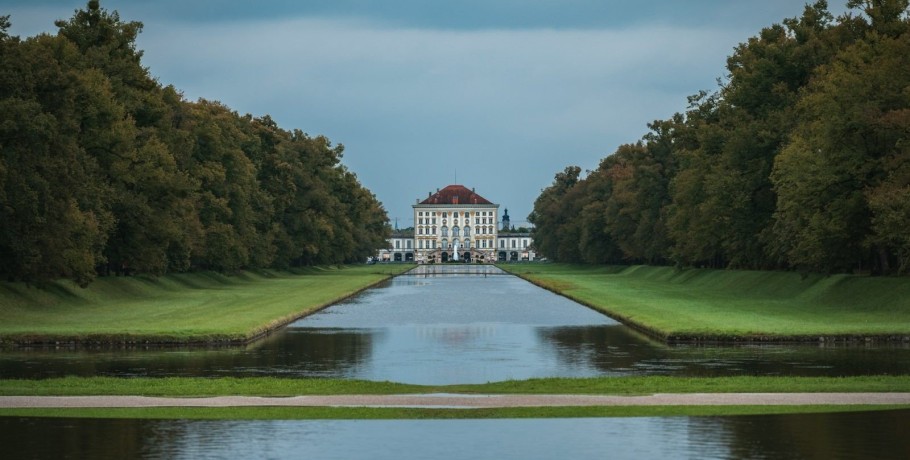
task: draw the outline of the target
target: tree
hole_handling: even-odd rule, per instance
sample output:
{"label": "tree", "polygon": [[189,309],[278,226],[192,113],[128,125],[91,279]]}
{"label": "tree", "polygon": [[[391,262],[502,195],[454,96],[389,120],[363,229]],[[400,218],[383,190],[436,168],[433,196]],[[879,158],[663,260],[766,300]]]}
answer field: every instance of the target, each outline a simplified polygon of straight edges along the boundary
{"label": "tree", "polygon": [[579,231],[572,212],[573,207],[567,206],[572,197],[567,196],[573,187],[578,183],[581,170],[579,166],[569,166],[562,172],[555,175],[554,182],[551,186],[543,190],[535,201],[532,213],[528,217],[529,222],[535,225],[535,244],[541,253],[556,260],[578,261],[580,257],[577,246]]}
{"label": "tree", "polygon": [[[831,65],[825,66],[800,102],[801,121],[793,137],[776,162],[772,178],[779,196],[774,229],[778,246],[794,265],[820,271],[862,269],[875,262],[877,271],[888,271],[888,257],[895,249],[887,247],[889,241],[901,247],[902,243],[889,237],[903,205],[904,194],[899,191],[908,184],[902,165],[907,158],[906,145],[910,131],[910,95],[906,90],[910,85],[906,69],[910,67],[910,33],[894,38],[872,32],[868,38],[844,50]],[[887,164],[892,164],[892,173],[887,174]],[[873,219],[879,224],[873,230]]]}
{"label": "tree", "polygon": [[343,149],[321,136],[311,137],[298,130],[284,131],[269,117],[241,116],[215,101],[187,102],[176,89],[159,85],[141,64],[142,53],[134,44],[142,23],[121,21],[117,13],[104,10],[95,0],[68,20],[57,21],[57,36],[42,35],[22,41],[8,35],[9,16],[0,17],[0,164],[0,273],[8,278],[36,281],[65,277],[87,285],[97,273],[162,273],[195,269],[233,271],[243,268],[348,262],[362,259],[384,244],[389,231],[384,207],[340,162]]}
{"label": "tree", "polygon": [[0,53],[5,69],[0,84],[0,180],[2,204],[0,211],[0,269],[7,278],[29,281],[39,281],[64,277],[86,286],[95,276],[95,266],[103,261],[102,251],[114,219],[103,197],[109,192],[99,165],[80,143],[81,97],[95,90],[91,77],[78,71],[79,53],[69,42],[54,37],[40,36],[23,42],[7,36],[5,32],[0,42]]}

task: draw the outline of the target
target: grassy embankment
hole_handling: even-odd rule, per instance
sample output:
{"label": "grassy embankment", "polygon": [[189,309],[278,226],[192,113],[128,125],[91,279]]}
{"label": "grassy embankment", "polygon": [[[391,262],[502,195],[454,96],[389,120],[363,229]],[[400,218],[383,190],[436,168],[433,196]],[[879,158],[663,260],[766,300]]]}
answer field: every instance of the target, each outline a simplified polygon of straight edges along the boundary
{"label": "grassy embankment", "polygon": [[190,407],[108,408],[0,409],[0,417],[44,417],[65,418],[219,420],[328,420],[429,419],[545,418],[632,417],[701,416],[766,415],[856,412],[910,409],[905,406],[824,405],[820,406],[619,406],[487,408],[465,409],[358,407],[234,407],[212,408]]}
{"label": "grassy embankment", "polygon": [[314,268],[289,272],[265,271],[246,271],[231,276],[208,272],[169,275],[161,277],[108,277],[99,279],[83,290],[71,282],[63,281],[30,287],[22,283],[0,283],[0,342],[13,343],[63,342],[132,343],[246,342],[299,317],[317,310],[409,269],[411,265],[364,265],[338,268]]}
{"label": "grassy embankment", "polygon": [[[658,393],[804,392],[910,392],[910,378],[888,376],[836,378],[828,377],[747,377],[691,378],[650,376],[639,377],[567,379],[558,378],[500,382],[476,385],[423,386],[381,382],[322,379],[240,378],[146,378],[72,377],[42,380],[0,380],[0,396],[19,395],[129,395],[190,397],[195,396],[243,395],[278,397],[298,395],[446,393],[471,394],[588,394],[637,395]],[[112,408],[0,409],[0,416],[191,419],[358,419],[586,417],[717,415],[775,414],[907,409],[907,406],[826,405],[822,406],[685,406],[563,407],[464,409],[322,407],[248,407],[214,408],[173,407],[157,408]]]}
{"label": "grassy embankment", "polygon": [[739,341],[743,340],[808,341],[847,339],[910,340],[910,278],[853,276],[847,275],[811,275],[804,277],[796,273],[780,272],[693,269],[681,270],[669,267],[604,267],[555,264],[515,264],[500,267],[534,283],[601,311],[629,325],[665,341]]}
{"label": "grassy embankment", "polygon": [[129,395],[179,397],[201,397],[231,395],[279,397],[305,395],[380,394],[419,394],[442,393],[475,394],[568,394],[645,395],[659,393],[734,393],[738,392],[763,393],[799,392],[807,393],[828,392],[910,392],[910,378],[903,376],[808,377],[751,376],[706,377],[641,376],[637,377],[559,378],[547,378],[486,383],[434,386],[338,379],[311,379],[264,377],[236,378],[231,377],[215,378],[174,377],[162,378],[70,377],[36,380],[0,379],[0,396],[23,395],[38,396]]}

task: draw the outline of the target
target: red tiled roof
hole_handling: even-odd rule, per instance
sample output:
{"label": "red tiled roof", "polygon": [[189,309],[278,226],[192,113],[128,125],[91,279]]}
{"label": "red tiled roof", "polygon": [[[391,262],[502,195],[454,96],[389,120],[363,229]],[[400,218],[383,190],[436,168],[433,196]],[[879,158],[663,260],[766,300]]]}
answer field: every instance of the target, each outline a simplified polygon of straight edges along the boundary
{"label": "red tiled roof", "polygon": [[419,204],[493,204],[488,200],[477,194],[473,191],[461,185],[449,185],[433,194]]}

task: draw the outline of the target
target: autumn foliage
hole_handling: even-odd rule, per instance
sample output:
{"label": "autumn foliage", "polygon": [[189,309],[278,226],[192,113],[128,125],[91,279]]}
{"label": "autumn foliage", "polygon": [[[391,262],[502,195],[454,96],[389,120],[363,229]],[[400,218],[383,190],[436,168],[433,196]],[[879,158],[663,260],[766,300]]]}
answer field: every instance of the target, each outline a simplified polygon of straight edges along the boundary
{"label": "autumn foliage", "polygon": [[844,272],[898,273],[910,270],[910,24],[907,0],[849,0],[850,13],[834,19],[823,0],[806,6],[803,15],[771,26],[739,45],[727,63],[727,74],[717,90],[690,96],[688,111],[649,125],[651,132],[634,144],[622,145],[583,178],[579,167],[567,167],[537,199],[530,220],[536,225],[535,242],[544,255],[560,261],[599,263],[642,263],[721,268],[790,269],[823,273]]}
{"label": "autumn foliage", "polygon": [[278,127],[269,116],[240,115],[220,103],[203,100],[187,102],[176,88],[159,84],[141,64],[142,52],[134,48],[142,23],[121,21],[118,14],[101,8],[94,0],[68,20],[56,21],[59,32],[22,39],[8,35],[10,17],[0,18],[0,277],[28,281],[69,278],[85,286],[101,273],[161,273],[199,269],[229,271],[247,268],[331,264],[362,260],[384,244],[388,234],[387,215],[381,204],[340,162],[343,146],[333,146],[328,139]]}

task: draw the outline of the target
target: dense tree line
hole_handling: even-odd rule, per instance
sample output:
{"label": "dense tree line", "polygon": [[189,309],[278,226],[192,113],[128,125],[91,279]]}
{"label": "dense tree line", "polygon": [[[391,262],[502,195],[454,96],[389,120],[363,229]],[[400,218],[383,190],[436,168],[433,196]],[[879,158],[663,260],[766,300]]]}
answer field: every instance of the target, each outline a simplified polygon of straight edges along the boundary
{"label": "dense tree line", "polygon": [[827,273],[856,271],[878,273],[906,272],[910,267],[910,24],[907,0],[849,0],[849,13],[834,19],[823,0],[806,6],[802,15],[768,27],[737,47],[727,63],[727,76],[716,91],[690,97],[688,111],[649,125],[650,132],[636,143],[621,146],[583,178],[579,167],[568,167],[538,196],[529,220],[536,225],[535,242],[541,252],[553,259],[572,262],[673,264],[687,266],[801,270]]}
{"label": "dense tree line", "polygon": [[269,117],[242,116],[215,101],[187,102],[175,88],[159,84],[141,64],[142,53],[134,45],[143,24],[121,21],[117,13],[102,9],[96,0],[67,20],[57,21],[58,33],[22,39],[9,35],[10,17],[0,17],[0,273],[4,278],[31,281],[68,277],[85,286],[99,274],[134,272],[158,274],[195,269],[230,271],[245,268],[330,264],[363,260],[384,244],[389,232],[386,213],[381,204],[340,162],[343,146],[333,146],[327,138],[279,128]]}

